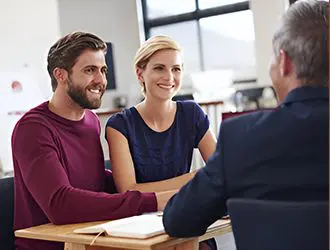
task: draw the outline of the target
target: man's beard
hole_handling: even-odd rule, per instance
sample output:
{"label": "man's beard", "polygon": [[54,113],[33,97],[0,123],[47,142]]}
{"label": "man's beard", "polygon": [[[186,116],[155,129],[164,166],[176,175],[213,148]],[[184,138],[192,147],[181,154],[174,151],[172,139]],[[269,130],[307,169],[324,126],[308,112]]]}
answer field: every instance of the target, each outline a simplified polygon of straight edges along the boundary
{"label": "man's beard", "polygon": [[104,90],[100,90],[102,91],[102,93],[99,99],[97,99],[89,100],[87,96],[86,91],[89,91],[81,87],[77,86],[74,85],[70,78],[68,80],[68,88],[67,92],[68,94],[74,102],[76,102],[81,108],[86,109],[96,109],[100,107],[101,105],[101,99],[104,93]]}

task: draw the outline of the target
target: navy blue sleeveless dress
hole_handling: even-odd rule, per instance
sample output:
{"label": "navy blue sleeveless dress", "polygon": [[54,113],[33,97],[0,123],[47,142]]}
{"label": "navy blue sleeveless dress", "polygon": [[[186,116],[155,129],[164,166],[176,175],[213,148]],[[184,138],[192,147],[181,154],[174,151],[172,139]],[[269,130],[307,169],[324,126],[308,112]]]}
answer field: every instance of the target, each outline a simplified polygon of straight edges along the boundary
{"label": "navy blue sleeveless dress", "polygon": [[161,132],[157,132],[151,129],[144,121],[134,106],[114,115],[107,121],[107,126],[114,128],[127,138],[131,155],[133,160],[136,176],[137,183],[151,182],[169,179],[189,172],[192,160],[193,149],[198,147],[200,141],[210,126],[207,116],[204,112],[195,102],[189,101],[177,101],[177,109],[174,121],[170,127],[165,131]]}

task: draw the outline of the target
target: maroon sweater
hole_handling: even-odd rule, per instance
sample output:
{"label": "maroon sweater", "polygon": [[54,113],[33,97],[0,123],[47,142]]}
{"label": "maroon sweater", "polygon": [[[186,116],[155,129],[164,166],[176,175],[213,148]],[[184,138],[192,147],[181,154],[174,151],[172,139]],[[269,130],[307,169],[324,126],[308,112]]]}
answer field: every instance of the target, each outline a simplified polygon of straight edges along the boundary
{"label": "maroon sweater", "polygon": [[[100,124],[95,114],[88,110],[85,111],[84,118],[79,121],[73,121],[60,117],[49,111],[47,101],[25,114],[16,125],[12,137],[12,146],[15,177],[15,196],[14,229],[20,229],[47,223],[62,224],[122,218],[147,212],[157,211],[157,201],[154,193],[141,193],[137,191],[130,191],[123,194],[110,194],[105,192],[105,184],[106,178],[103,153],[100,141]],[[18,250],[25,249],[63,249],[63,244],[52,242],[16,238],[16,246]]]}

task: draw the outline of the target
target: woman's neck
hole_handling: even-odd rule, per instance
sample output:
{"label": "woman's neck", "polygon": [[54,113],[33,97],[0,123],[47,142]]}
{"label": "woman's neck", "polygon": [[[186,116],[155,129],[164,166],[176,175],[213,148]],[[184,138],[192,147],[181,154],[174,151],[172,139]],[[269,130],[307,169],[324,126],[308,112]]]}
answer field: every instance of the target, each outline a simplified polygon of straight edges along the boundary
{"label": "woman's neck", "polygon": [[145,122],[153,129],[157,131],[161,131],[165,130],[169,127],[170,127],[174,120],[176,112],[177,107],[175,102],[171,100],[167,100],[163,102],[158,101],[160,100],[155,101],[146,99],[145,100],[137,105],[136,108],[142,117]]}

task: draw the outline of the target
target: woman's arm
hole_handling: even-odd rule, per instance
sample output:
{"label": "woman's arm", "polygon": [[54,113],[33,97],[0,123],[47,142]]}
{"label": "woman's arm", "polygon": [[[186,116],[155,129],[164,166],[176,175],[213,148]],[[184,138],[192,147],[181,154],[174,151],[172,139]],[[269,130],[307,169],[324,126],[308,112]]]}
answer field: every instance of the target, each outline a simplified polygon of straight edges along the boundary
{"label": "woman's arm", "polygon": [[125,192],[129,190],[137,190],[143,192],[160,192],[174,190],[178,190],[192,178],[195,174],[195,172],[188,173],[183,175],[166,180],[146,183],[136,183],[135,173],[134,166],[127,139],[120,132],[113,128],[107,126],[107,140],[109,147],[109,154],[111,163],[111,167],[113,174],[114,181],[117,189],[119,193]]}
{"label": "woman's arm", "polygon": [[211,155],[215,152],[216,146],[216,141],[215,137],[209,128],[202,138],[198,145],[198,148],[201,154],[204,161],[205,162],[208,160]]}

